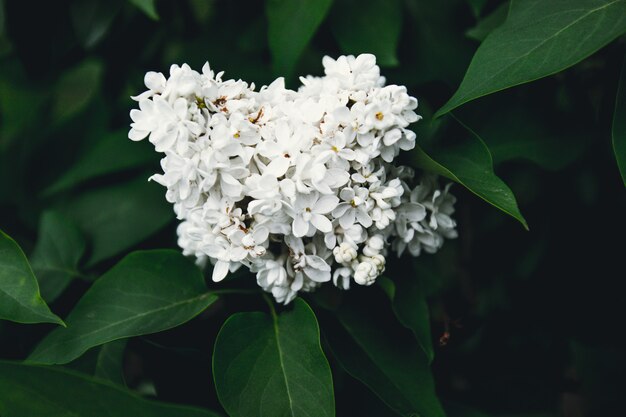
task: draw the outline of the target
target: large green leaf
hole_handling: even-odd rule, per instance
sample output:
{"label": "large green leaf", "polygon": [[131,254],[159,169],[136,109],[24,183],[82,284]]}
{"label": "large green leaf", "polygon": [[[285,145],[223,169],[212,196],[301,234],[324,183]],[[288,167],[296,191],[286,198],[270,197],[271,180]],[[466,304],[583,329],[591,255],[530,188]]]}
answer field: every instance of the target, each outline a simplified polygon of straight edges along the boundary
{"label": "large green leaf", "polygon": [[235,314],[226,321],[216,340],[213,361],[214,378],[220,401],[231,417],[274,417],[279,416],[302,417],[335,416],[332,377],[328,363],[320,347],[319,330],[315,315],[303,300],[295,299],[292,311],[286,311],[278,315],[272,311],[272,316],[257,312]]}
{"label": "large green leaf", "polygon": [[0,230],[0,318],[21,323],[53,323],[63,325],[63,321],[54,314],[50,310],[40,294],[38,283],[25,255],[22,250],[14,240]]}
{"label": "large green leaf", "polygon": [[389,302],[379,290],[374,287],[360,293],[347,295],[341,308],[336,311],[336,318],[331,318],[323,324],[326,339],[335,357],[346,371],[369,387],[373,392],[391,408],[403,416],[440,417],[445,415],[436,394],[427,356],[417,345],[411,334],[404,328],[398,325],[391,312]]}
{"label": "large green leaf", "polygon": [[369,53],[376,55],[377,63],[382,66],[395,66],[399,64],[396,52],[402,27],[402,20],[403,5],[400,0],[374,0],[365,2],[358,0],[337,0],[331,14],[332,30],[344,53],[354,54]]}
{"label": "large green leaf", "polygon": [[436,118],[467,102],[485,95],[556,73],[577,63],[601,48],[626,31],[626,0],[513,0],[507,20],[487,37],[476,52],[460,86],[451,99],[436,113]]}
{"label": "large green leaf", "polygon": [[95,145],[89,148],[85,154],[45,191],[47,195],[63,191],[85,181],[105,175],[143,166],[157,159],[154,150],[147,142],[137,143],[128,140],[126,130],[104,134]]}
{"label": "large green leaf", "polygon": [[188,259],[176,251],[168,250],[134,251],[96,281],[74,308],[66,319],[67,327],[60,332],[54,330],[39,344],[29,358],[31,362],[50,364],[61,364],[69,362],[78,357],[91,348],[118,339],[158,332],[177,326],[190,320],[205,309],[216,300],[216,296],[207,292],[203,277],[199,269]]}
{"label": "large green leaf", "polygon": [[266,12],[268,20],[268,35],[269,45],[273,60],[275,72],[287,77],[291,75],[300,56],[324,19],[332,3],[332,0],[266,0]]}
{"label": "large green leaf", "polygon": [[612,136],[614,152],[616,157],[618,166],[624,183],[626,186],[626,56],[625,56],[620,78],[615,106],[615,110],[612,128]]}
{"label": "large green leaf", "polygon": [[91,255],[87,264],[94,264],[126,250],[139,243],[161,229],[171,221],[174,216],[171,206],[165,199],[164,190],[160,185],[148,182],[144,175],[135,180],[105,188],[100,188],[93,191],[84,193],[62,205],[62,211],[77,223],[91,243]]}
{"label": "large green leaf", "polygon": [[0,361],[0,416],[5,417],[130,417],[218,417],[218,414],[206,410],[190,407],[173,405],[147,400],[127,390],[102,380],[95,379],[79,373],[60,368],[33,366],[4,361]]}
{"label": "large green leaf", "polygon": [[416,146],[413,155],[415,165],[425,170],[436,173],[457,182],[487,202],[518,220],[524,227],[528,229],[527,223],[519,210],[515,197],[510,189],[495,173],[493,169],[493,160],[489,150],[481,138],[464,125],[470,134],[462,144],[444,148],[424,150],[421,146]]}
{"label": "large green leaf", "polygon": [[57,298],[63,291],[74,277],[79,276],[78,265],[86,247],[85,240],[77,226],[59,213],[52,211],[45,211],[41,218],[37,243],[31,256],[32,267],[38,279],[41,292],[44,298],[50,302]]}

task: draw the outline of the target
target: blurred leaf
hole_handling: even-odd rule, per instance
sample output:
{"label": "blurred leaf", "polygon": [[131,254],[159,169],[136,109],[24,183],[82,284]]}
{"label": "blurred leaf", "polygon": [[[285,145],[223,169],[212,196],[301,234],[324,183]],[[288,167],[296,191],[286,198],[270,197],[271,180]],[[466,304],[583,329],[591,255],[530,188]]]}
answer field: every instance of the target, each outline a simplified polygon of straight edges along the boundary
{"label": "blurred leaf", "polygon": [[132,392],[107,382],[92,378],[82,374],[60,368],[33,366],[4,361],[0,361],[0,412],[3,417],[45,416],[50,417],[114,417],[219,417],[215,413],[197,408],[173,405],[147,400]]}
{"label": "blurred leaf", "polygon": [[419,348],[407,330],[394,324],[396,320],[391,316],[389,303],[380,291],[374,287],[358,294],[350,294],[345,297],[346,301],[336,314],[337,321],[331,318],[324,326],[325,337],[335,357],[347,372],[363,383],[391,408],[403,416],[440,417],[445,416],[437,398],[428,360],[423,350]]}
{"label": "blurred leaf", "polygon": [[343,52],[349,54],[371,53],[376,55],[377,63],[382,66],[395,66],[399,64],[396,52],[402,27],[403,6],[401,0],[373,0],[364,2],[359,0],[336,0],[330,19],[333,33]]}
{"label": "blurred leaf", "polygon": [[51,323],[64,325],[63,321],[49,310],[48,306],[41,297],[37,281],[25,255],[16,242],[0,230],[0,318],[20,323]]}
{"label": "blurred leaf", "polygon": [[5,19],[4,0],[0,0],[0,37],[4,36],[5,26]]}
{"label": "blurred leaf", "polygon": [[417,263],[414,263],[416,269],[415,274],[411,274],[407,276],[396,277],[394,281],[395,285],[394,295],[392,299],[392,307],[395,314],[401,324],[412,331],[420,347],[426,356],[430,365],[434,357],[434,352],[431,333],[429,308],[426,298],[426,294],[422,287],[422,281],[426,275],[432,275],[431,271]]}
{"label": "blurred leaf", "polygon": [[586,147],[589,132],[582,130],[575,130],[570,126],[551,129],[546,121],[542,120],[527,107],[516,104],[512,104],[496,109],[482,129],[480,136],[486,143],[493,156],[494,164],[516,159],[526,159],[546,169],[553,170],[561,170],[578,159],[583,153]]}
{"label": "blurred leaf", "polygon": [[119,385],[125,385],[125,381],[123,372],[124,360],[124,354],[127,343],[127,339],[120,339],[106,343],[99,347],[95,368],[95,376],[101,379],[108,380]]}
{"label": "blurred leaf", "polygon": [[17,81],[11,77],[0,76],[0,114],[2,123],[0,123],[0,152],[5,151],[13,140],[24,130],[37,124],[41,117],[41,113],[43,105],[46,99],[46,95],[35,91],[31,88]]}
{"label": "blurred leaf", "polygon": [[509,3],[506,2],[501,4],[491,13],[482,19],[472,28],[466,31],[466,36],[471,39],[481,42],[494,30],[501,25],[506,20],[509,8]]}
{"label": "blurred leaf", "polygon": [[292,310],[283,312],[279,316],[272,310],[272,316],[258,312],[234,314],[225,322],[216,340],[213,361],[214,379],[220,401],[231,417],[264,417],[287,416],[297,417],[316,416],[335,416],[332,378],[329,365],[321,349],[319,337],[319,328],[314,313],[302,299],[295,299]]}
{"label": "blurred leaf", "polygon": [[140,10],[151,19],[156,21],[159,20],[159,16],[156,10],[155,5],[155,0],[129,0],[132,4]]}
{"label": "blurred leaf", "polygon": [[461,31],[455,30],[459,14],[467,14],[466,0],[448,0],[444,2],[439,2],[435,8],[431,0],[406,0],[405,2],[408,13],[412,19],[408,25],[409,38],[408,47],[412,48],[411,53],[405,56],[400,70],[405,68],[409,71],[409,75],[404,82],[407,85],[432,81],[443,81],[454,86],[460,81],[471,58],[474,47],[473,43],[468,40]]}
{"label": "blurred leaf", "polygon": [[601,48],[626,31],[626,0],[519,0],[512,3],[506,22],[491,33],[480,46],[473,59],[459,88],[450,100],[435,114],[436,118],[476,98],[556,73],[577,63]]}
{"label": "blurred leaf", "polygon": [[266,12],[268,20],[268,38],[274,66],[274,71],[281,76],[290,77],[300,56],[324,19],[332,3],[332,0],[266,0]]}
{"label": "blurred leaf", "polygon": [[528,230],[528,225],[519,210],[515,197],[510,189],[494,172],[491,153],[481,138],[466,126],[461,123],[471,135],[461,144],[443,149],[429,149],[428,154],[421,146],[416,146],[413,155],[415,165],[427,171],[433,172],[448,178],[462,185],[482,199],[516,219]]}
{"label": "blurred leaf", "polygon": [[81,258],[85,251],[86,243],[80,231],[73,222],[54,211],[47,211],[42,214],[37,243],[31,255],[31,264],[39,282],[41,292],[44,298],[50,302],[54,301],[65,289],[74,277],[79,276],[78,265]]}
{"label": "blurred leaf", "polygon": [[596,345],[588,345],[578,341],[572,341],[570,345],[571,355],[576,374],[580,379],[582,387],[581,392],[584,396],[587,407],[585,415],[594,416],[612,415],[616,410],[621,409],[623,404],[623,394],[626,389],[626,382],[623,377],[626,367],[626,358],[622,349],[617,346],[603,346],[596,341]]}
{"label": "blurred leaf", "polygon": [[624,184],[626,186],[626,56],[625,56],[622,67],[616,100],[612,129],[613,147],[617,162]]}
{"label": "blurred leaf", "polygon": [[145,177],[141,177],[132,181],[83,193],[74,199],[64,203],[62,211],[77,223],[91,243],[91,255],[88,260],[88,265],[92,265],[98,262],[120,253],[141,242],[167,225],[173,218],[173,212],[171,207],[164,198],[164,190],[160,185],[146,182]]}
{"label": "blurred leaf", "polygon": [[93,47],[101,41],[107,33],[113,21],[121,8],[121,3],[117,0],[79,0],[72,3],[70,7],[70,16],[74,30],[82,46],[88,49]]}
{"label": "blurred leaf", "polygon": [[75,67],[63,73],[54,90],[54,99],[52,111],[53,118],[58,122],[62,122],[72,117],[85,108],[88,103],[94,98],[99,89],[103,69],[101,62],[93,60],[85,60]]}
{"label": "blurred leaf", "polygon": [[37,346],[28,360],[36,363],[55,364],[67,363],[78,357],[91,348],[118,339],[159,332],[182,324],[192,319],[214,302],[218,298],[207,291],[201,271],[192,262],[177,251],[167,250],[152,250],[131,253],[96,281],[80,300],[66,319],[67,327],[61,332],[53,331]]}
{"label": "blurred leaf", "polygon": [[475,17],[476,16],[477,17],[481,15],[482,11],[485,6],[487,2],[487,0],[466,0],[469,5]]}
{"label": "blurred leaf", "polygon": [[143,166],[158,159],[153,148],[145,141],[141,143],[135,143],[127,139],[127,130],[106,133],[95,145],[89,148],[85,154],[56,181],[44,191],[45,196],[66,190],[85,181],[105,175]]}

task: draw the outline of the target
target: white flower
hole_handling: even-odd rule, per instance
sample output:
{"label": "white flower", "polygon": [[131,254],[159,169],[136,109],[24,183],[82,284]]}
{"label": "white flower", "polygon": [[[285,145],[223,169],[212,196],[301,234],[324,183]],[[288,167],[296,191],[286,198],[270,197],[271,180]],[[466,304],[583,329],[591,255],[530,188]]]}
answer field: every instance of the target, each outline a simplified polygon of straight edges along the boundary
{"label": "white flower", "polygon": [[330,195],[321,195],[315,191],[309,194],[298,194],[296,200],[290,208],[288,213],[293,219],[292,229],[294,237],[302,237],[306,235],[312,235],[316,229],[323,233],[331,232],[332,228],[332,224],[329,219],[325,215],[331,212],[338,204],[339,200],[336,196]]}
{"label": "white flower", "polygon": [[366,261],[360,262],[355,269],[354,274],[354,279],[357,284],[367,286],[372,285],[375,281],[378,276],[378,270],[377,265],[367,259]]}
{"label": "white flower", "polygon": [[353,188],[343,188],[340,193],[341,200],[343,200],[333,211],[333,217],[338,218],[341,226],[345,229],[349,228],[354,224],[355,220],[363,226],[367,228],[372,225],[372,219],[368,212],[374,203],[369,201],[369,191],[365,188],[357,186]]}
{"label": "white flower", "polygon": [[162,172],[149,177],[166,188],[165,195],[181,223],[177,227],[178,243],[185,255],[195,256],[199,265],[213,264],[212,280],[218,282],[242,266],[255,273],[257,284],[281,303],[289,303],[301,292],[313,291],[327,281],[347,291],[353,278],[358,285],[370,285],[383,273],[390,247],[400,256],[405,250],[416,256],[423,251],[434,254],[446,239],[456,237],[456,224],[453,217],[455,199],[449,192],[449,185],[441,188],[436,177],[393,164],[400,152],[414,148],[416,135],[407,127],[421,118],[414,112],[418,103],[403,86],[386,85],[373,54],[323,59],[325,76],[302,76],[302,86],[296,91],[286,89],[282,77],[256,91],[254,85],[241,80],[224,80],[205,63],[200,74],[185,64],[170,66],[169,77],[157,72],[148,72],[143,80],[148,90],[135,97],[139,108],[131,110],[131,128],[128,135],[134,141],[149,138],[156,151],[164,154],[161,162]]}
{"label": "white flower", "polygon": [[349,264],[355,259],[356,259],[358,254],[356,245],[347,241],[340,244],[341,245],[334,247],[333,252],[334,256],[337,263]]}

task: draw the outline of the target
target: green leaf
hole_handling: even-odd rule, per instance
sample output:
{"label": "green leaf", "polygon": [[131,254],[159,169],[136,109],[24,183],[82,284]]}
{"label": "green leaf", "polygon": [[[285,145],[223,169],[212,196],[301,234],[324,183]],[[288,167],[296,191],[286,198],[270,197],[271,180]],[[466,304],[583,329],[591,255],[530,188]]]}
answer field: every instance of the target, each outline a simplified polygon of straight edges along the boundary
{"label": "green leaf", "polygon": [[535,80],[561,71],[579,62],[607,44],[626,31],[626,0],[520,0],[512,2],[506,22],[491,33],[478,48],[459,88],[453,96],[434,116],[438,117],[474,99],[514,86]]}
{"label": "green leaf", "polygon": [[392,299],[392,306],[395,314],[401,324],[412,331],[419,346],[426,356],[430,365],[434,357],[434,352],[431,333],[429,307],[426,299],[426,295],[422,285],[422,281],[425,276],[432,275],[432,272],[417,262],[415,264],[415,274],[398,277],[393,281],[395,285],[395,290]]}
{"label": "green leaf", "polygon": [[62,122],[74,116],[86,107],[95,96],[99,89],[103,68],[101,62],[93,60],[85,60],[75,67],[65,71],[55,87],[52,111],[53,118],[58,122]]}
{"label": "green leaf", "polygon": [[332,0],[266,0],[266,12],[268,20],[268,36],[269,46],[273,61],[275,72],[287,77],[291,76],[299,58],[324,19],[332,3]]}
{"label": "green leaf", "polygon": [[0,318],[20,323],[51,323],[64,325],[63,321],[54,314],[50,310],[40,294],[38,283],[25,255],[22,250],[14,240],[0,230]]}
{"label": "green leaf", "polygon": [[529,226],[519,210],[515,197],[510,189],[494,172],[491,153],[481,138],[469,128],[461,123],[469,131],[470,135],[461,145],[431,150],[427,153],[422,147],[416,146],[413,155],[415,165],[427,171],[433,172],[448,178],[460,184],[490,204],[508,214],[520,222],[527,230]]}
{"label": "green leaf", "polygon": [[277,315],[273,310],[271,316],[258,312],[233,314],[224,324],[216,340],[213,361],[214,379],[220,401],[231,417],[273,417],[277,416],[312,417],[335,416],[332,378],[329,366],[320,345],[318,324],[314,314],[308,305],[301,299],[295,299],[293,309]]}
{"label": "green leaf", "polygon": [[163,228],[173,219],[173,212],[171,207],[164,198],[164,190],[160,185],[149,182],[142,176],[135,180],[125,183],[84,193],[65,203],[60,207],[61,211],[77,223],[91,244],[91,255],[87,264],[91,265],[127,250]]}
{"label": "green leaf", "polygon": [[159,16],[156,10],[155,5],[155,0],[129,0],[132,4],[140,10],[151,19],[156,21],[159,20]]}
{"label": "green leaf", "polygon": [[471,39],[481,42],[492,32],[506,20],[509,8],[509,3],[507,2],[501,4],[491,13],[482,19],[472,28],[466,31],[466,36]]}
{"label": "green leaf", "polygon": [[38,345],[28,360],[32,362],[50,364],[62,364],[67,363],[78,357],[91,348],[114,340],[162,331],[178,326],[192,319],[215,301],[217,297],[207,292],[201,272],[192,262],[177,251],[167,250],[136,251],[126,257],[96,281],[80,300],[66,319],[67,327],[60,332],[54,330]]}
{"label": "green leaf", "polygon": [[613,147],[619,169],[625,186],[626,186],[626,55],[625,57],[621,72],[616,101],[612,129],[612,139]]}
{"label": "green leaf", "polygon": [[374,0],[365,2],[358,0],[337,0],[330,17],[333,33],[343,52],[349,54],[371,53],[376,55],[377,63],[382,66],[395,66],[399,64],[396,52],[402,27],[402,20],[403,6],[401,0]]}
{"label": "green leaf", "polygon": [[31,256],[32,267],[38,279],[41,292],[44,298],[50,302],[56,299],[65,289],[74,277],[80,276],[78,269],[79,262],[85,251],[86,245],[84,238],[76,225],[59,213],[52,211],[45,211],[41,217],[38,240]]}
{"label": "green leaf", "polygon": [[117,15],[121,7],[119,1],[115,0],[102,1],[100,0],[83,0],[74,2],[70,6],[70,15],[73,28],[79,40],[83,47],[88,49],[93,47],[99,43],[106,35],[114,19]]}
{"label": "green leaf", "polygon": [[346,295],[342,306],[336,313],[336,317],[324,323],[325,337],[336,359],[347,372],[363,383],[391,408],[403,416],[438,417],[445,416],[436,394],[428,359],[423,350],[418,347],[410,333],[404,328],[398,325],[391,313],[389,302],[381,291],[373,286],[359,293]]}
{"label": "green leaf", "polygon": [[86,153],[57,180],[45,190],[44,195],[50,195],[71,188],[88,180],[109,174],[143,166],[156,160],[156,154],[146,141],[142,143],[134,143],[128,139],[126,130],[104,134],[94,146],[90,147]]}
{"label": "green leaf", "polygon": [[50,417],[136,417],[218,417],[218,414],[198,408],[174,405],[147,400],[127,390],[107,382],[92,378],[79,373],[60,368],[33,366],[4,361],[0,361],[0,415],[7,417],[43,416]]}
{"label": "green leaf", "polygon": [[126,385],[123,372],[124,363],[124,354],[127,343],[127,339],[119,339],[100,346],[95,366],[95,376],[101,379],[108,380],[119,385]]}

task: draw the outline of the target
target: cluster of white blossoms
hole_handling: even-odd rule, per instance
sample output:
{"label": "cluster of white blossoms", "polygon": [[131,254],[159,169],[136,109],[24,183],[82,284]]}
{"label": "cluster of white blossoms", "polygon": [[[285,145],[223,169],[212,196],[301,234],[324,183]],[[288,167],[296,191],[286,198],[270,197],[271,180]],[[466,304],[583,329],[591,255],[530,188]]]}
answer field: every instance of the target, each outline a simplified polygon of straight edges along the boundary
{"label": "cluster of white blossoms", "polygon": [[224,80],[205,64],[200,74],[186,65],[171,67],[169,79],[160,73],[150,72],[144,77],[148,91],[134,98],[140,106],[129,113],[133,121],[128,137],[136,141],[148,137],[157,151],[165,155],[161,162],[163,173],[150,177],[167,188],[166,196],[181,222],[178,228],[179,243],[185,255],[195,255],[202,264],[208,260],[214,265],[212,279],[217,281],[244,265],[255,273],[259,285],[279,302],[288,303],[301,291],[311,291],[329,280],[342,289],[349,289],[352,279],[358,285],[371,285],[384,270],[389,247],[400,255],[406,250],[416,257],[423,250],[432,254],[440,248],[444,239],[456,237],[455,222],[451,217],[455,198],[448,192],[449,186],[440,188],[436,177],[425,174],[417,178],[413,169],[392,164],[400,150],[411,150],[415,144],[415,134],[406,128],[421,118],[416,114],[417,100],[408,95],[405,86],[386,85],[372,54],[324,59],[325,77],[301,77],[302,86],[296,91],[286,89],[282,77],[258,90],[242,80]]}

